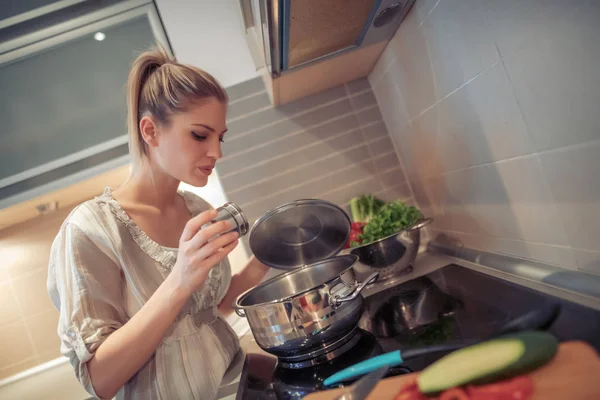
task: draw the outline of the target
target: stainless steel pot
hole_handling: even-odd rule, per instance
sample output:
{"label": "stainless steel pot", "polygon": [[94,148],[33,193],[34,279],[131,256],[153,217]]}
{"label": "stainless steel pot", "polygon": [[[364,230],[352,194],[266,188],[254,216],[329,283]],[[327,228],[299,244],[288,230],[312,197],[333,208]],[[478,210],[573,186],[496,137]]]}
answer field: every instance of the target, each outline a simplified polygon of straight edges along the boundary
{"label": "stainless steel pot", "polygon": [[365,245],[343,250],[340,254],[350,254],[358,256],[359,260],[354,266],[357,279],[361,280],[375,272],[379,272],[379,280],[384,280],[394,276],[411,266],[417,255],[420,242],[420,229],[432,222],[432,218],[427,218],[405,230]]}
{"label": "stainless steel pot", "polygon": [[354,271],[352,267],[359,257],[353,255],[345,255],[331,258],[296,269],[273,278],[239,296],[234,305],[234,309],[238,315],[247,318],[257,344],[266,351],[283,359],[292,359],[296,356],[309,353],[315,349],[337,340],[357,327],[363,310],[363,299],[360,293],[366,285],[375,281],[379,275],[376,271],[360,283],[356,280]]}

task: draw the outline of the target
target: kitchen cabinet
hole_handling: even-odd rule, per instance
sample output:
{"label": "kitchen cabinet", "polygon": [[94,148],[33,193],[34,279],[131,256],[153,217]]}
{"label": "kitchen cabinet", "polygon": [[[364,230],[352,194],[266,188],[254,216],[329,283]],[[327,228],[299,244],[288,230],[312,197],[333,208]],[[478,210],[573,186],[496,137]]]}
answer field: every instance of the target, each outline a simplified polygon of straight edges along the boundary
{"label": "kitchen cabinet", "polygon": [[[168,42],[155,7],[151,1],[136,0],[118,1],[113,0],[100,2],[57,2],[57,8],[47,6],[25,12],[19,16],[6,16],[0,22],[0,119],[3,123],[0,138],[0,210],[4,212],[24,203],[32,210],[25,214],[36,212],[30,201],[44,197],[47,201],[46,195],[109,172],[129,162],[126,128],[126,81],[130,67],[136,55],[158,42],[168,49]],[[83,189],[82,196],[90,195]]]}
{"label": "kitchen cabinet", "polygon": [[257,68],[264,80],[273,104],[283,104],[367,75],[373,67],[387,44],[414,3],[414,0],[333,0],[325,2],[318,0],[239,0],[245,35]]}

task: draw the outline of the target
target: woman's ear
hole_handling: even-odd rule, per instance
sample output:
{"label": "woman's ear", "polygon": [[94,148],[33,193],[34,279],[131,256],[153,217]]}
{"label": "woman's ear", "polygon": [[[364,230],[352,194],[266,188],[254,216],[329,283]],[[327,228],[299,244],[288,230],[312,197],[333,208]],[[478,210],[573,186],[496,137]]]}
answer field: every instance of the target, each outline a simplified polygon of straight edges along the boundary
{"label": "woman's ear", "polygon": [[157,147],[158,145],[157,134],[158,136],[157,127],[151,116],[145,116],[140,119],[139,125],[139,129],[142,137],[146,144],[151,147]]}

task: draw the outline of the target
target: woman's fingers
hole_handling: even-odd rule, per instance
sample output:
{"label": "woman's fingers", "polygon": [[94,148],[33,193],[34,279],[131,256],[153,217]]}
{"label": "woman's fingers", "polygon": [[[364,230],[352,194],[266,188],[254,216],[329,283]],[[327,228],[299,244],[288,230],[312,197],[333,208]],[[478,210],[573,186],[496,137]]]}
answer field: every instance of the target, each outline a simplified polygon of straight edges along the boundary
{"label": "woman's fingers", "polygon": [[232,226],[230,222],[226,221],[220,221],[201,229],[193,236],[189,242],[190,249],[198,249],[205,245],[209,240],[213,239],[216,235],[225,233],[231,230]]}
{"label": "woman's fingers", "polygon": [[202,246],[196,255],[202,260],[210,257],[214,253],[227,246],[233,242],[236,242],[238,238],[237,232],[231,232],[226,234],[222,235],[211,241]]}
{"label": "woman's fingers", "polygon": [[181,242],[185,241],[189,241],[199,231],[203,225],[208,223],[217,216],[217,210],[210,210],[201,213],[196,216],[192,218],[187,222],[183,232],[180,239]]}
{"label": "woman's fingers", "polygon": [[203,262],[209,265],[215,265],[226,257],[236,247],[239,242],[236,240],[221,248],[205,259]]}

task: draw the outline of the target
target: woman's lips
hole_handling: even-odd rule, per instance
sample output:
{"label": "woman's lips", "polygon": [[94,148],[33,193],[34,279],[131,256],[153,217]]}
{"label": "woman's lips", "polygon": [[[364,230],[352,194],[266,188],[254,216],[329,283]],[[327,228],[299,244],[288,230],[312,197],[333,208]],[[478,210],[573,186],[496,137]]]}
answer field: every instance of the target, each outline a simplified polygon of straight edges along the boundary
{"label": "woman's lips", "polygon": [[207,176],[211,175],[213,168],[209,167],[199,167],[199,169],[203,174]]}

